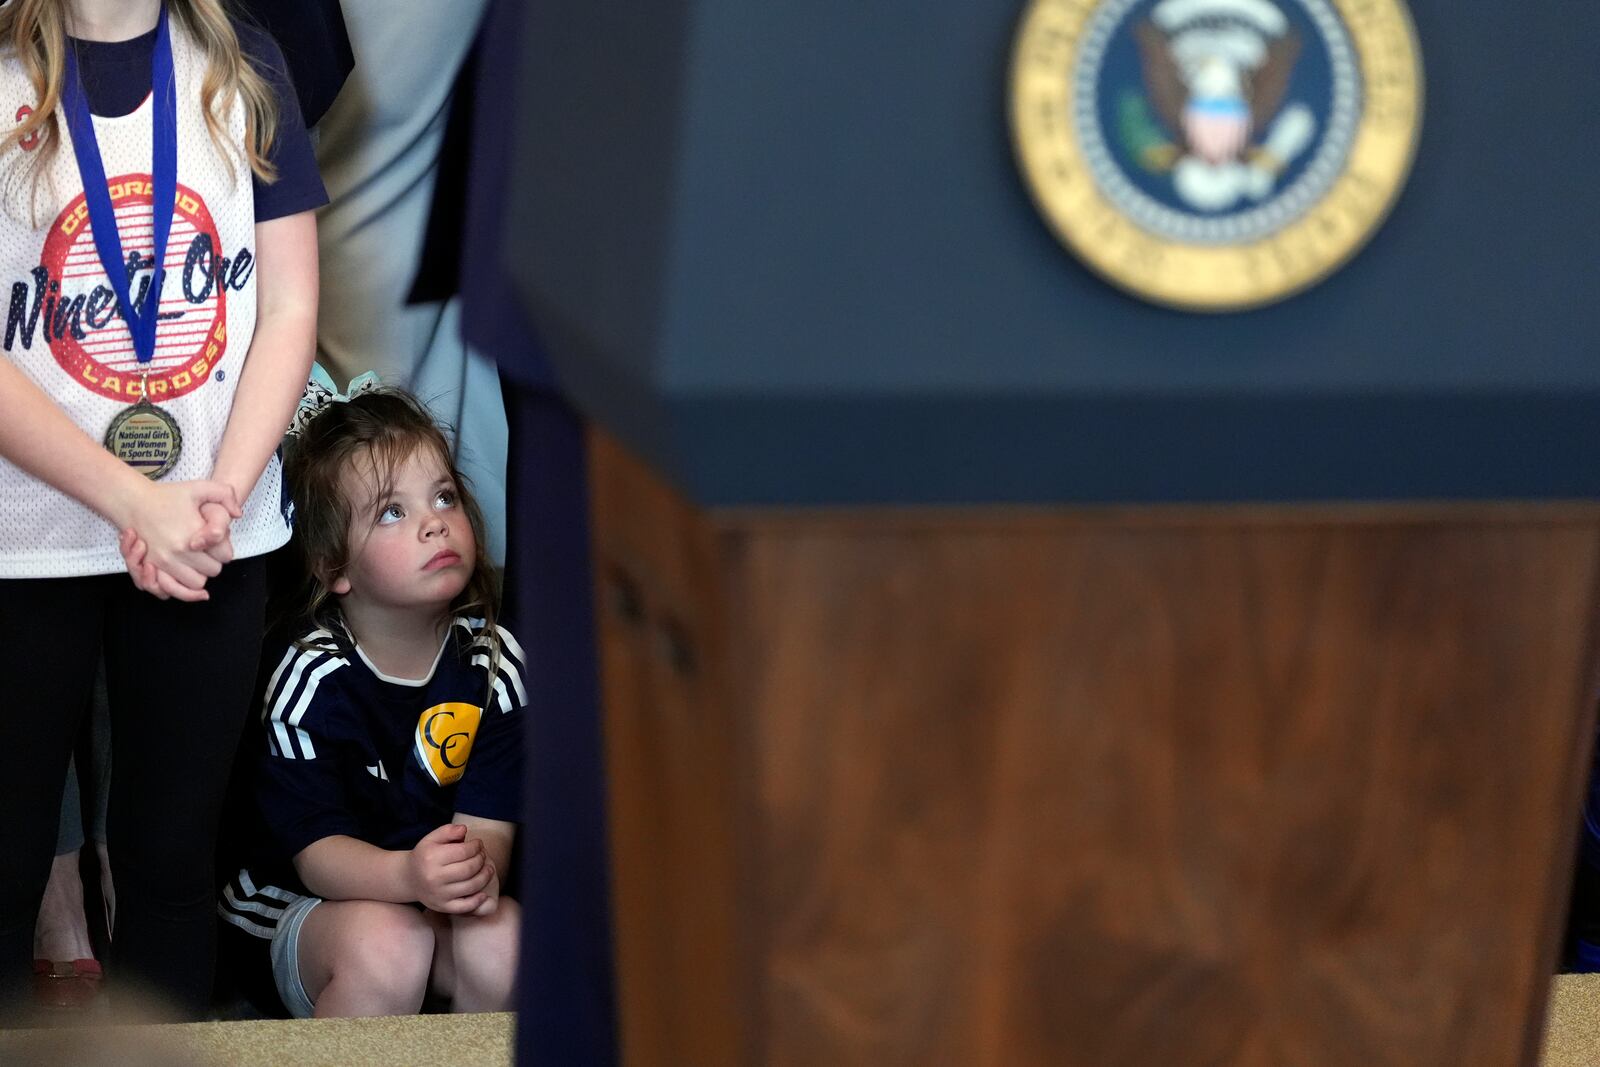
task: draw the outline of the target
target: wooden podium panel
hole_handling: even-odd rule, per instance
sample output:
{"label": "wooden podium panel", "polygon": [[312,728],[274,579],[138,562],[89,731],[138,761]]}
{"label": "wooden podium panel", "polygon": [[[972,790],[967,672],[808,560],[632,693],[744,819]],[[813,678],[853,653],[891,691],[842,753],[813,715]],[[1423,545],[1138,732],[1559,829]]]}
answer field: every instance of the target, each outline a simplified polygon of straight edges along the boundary
{"label": "wooden podium panel", "polygon": [[595,437],[593,475],[623,1049],[628,1065],[943,1065],[1499,1067],[1533,1063],[1569,885],[1578,806],[1593,734],[1600,508],[1535,506],[789,512],[696,511],[606,437]]}

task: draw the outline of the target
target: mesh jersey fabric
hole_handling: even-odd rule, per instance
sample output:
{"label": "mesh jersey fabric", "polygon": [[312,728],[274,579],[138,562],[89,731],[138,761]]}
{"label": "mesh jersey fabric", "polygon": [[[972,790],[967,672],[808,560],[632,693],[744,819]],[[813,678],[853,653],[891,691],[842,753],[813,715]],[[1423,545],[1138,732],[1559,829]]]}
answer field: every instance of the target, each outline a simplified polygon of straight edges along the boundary
{"label": "mesh jersey fabric", "polygon": [[[165,481],[210,477],[254,329],[256,309],[253,191],[242,151],[225,156],[211,143],[199,105],[205,57],[196,43],[173,22],[174,76],[177,82],[178,180],[154,360],[147,365],[150,398],[176,420],[183,435],[182,454]],[[95,250],[69,133],[62,121],[60,151],[42,171],[29,165],[36,146],[18,145],[0,158],[0,281],[10,292],[0,349],[86,433],[99,442],[114,416],[138,399],[139,370],[129,333]],[[114,526],[83,504],[0,458],[0,578],[67,577],[123,571]],[[152,103],[149,98],[127,116],[93,119],[126,257],[140,256],[130,284],[135,302],[150,283],[153,243],[151,197]],[[291,511],[282,486],[280,460],[272,457],[231,532],[239,559],[271,551],[288,541]],[[36,104],[32,87],[15,56],[0,57],[0,107],[13,114]],[[244,112],[237,99],[229,110],[227,127],[234,145],[244,144]]]}

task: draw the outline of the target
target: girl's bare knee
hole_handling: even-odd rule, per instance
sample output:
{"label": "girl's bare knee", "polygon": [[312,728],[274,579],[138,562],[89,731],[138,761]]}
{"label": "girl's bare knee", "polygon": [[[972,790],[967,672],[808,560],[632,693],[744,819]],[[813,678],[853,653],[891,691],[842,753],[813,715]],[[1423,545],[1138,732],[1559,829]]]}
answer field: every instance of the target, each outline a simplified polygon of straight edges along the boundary
{"label": "girl's bare knee", "polygon": [[485,917],[458,917],[452,922],[457,976],[457,999],[466,998],[474,1010],[507,1010],[511,1008],[517,972],[521,925],[519,905],[512,898],[502,897],[495,912]]}
{"label": "girl's bare knee", "polygon": [[335,980],[361,985],[374,996],[395,1005],[395,1011],[414,1011],[421,1002],[431,968],[435,944],[433,931],[419,911],[409,906],[375,901],[348,902],[355,906],[343,928],[332,962]]}

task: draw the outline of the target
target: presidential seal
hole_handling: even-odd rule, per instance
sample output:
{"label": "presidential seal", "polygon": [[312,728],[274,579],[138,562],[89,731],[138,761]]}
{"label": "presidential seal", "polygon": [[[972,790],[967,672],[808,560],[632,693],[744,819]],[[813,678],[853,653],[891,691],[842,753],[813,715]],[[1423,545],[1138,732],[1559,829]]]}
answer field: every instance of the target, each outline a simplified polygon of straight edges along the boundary
{"label": "presidential seal", "polygon": [[1032,0],[1022,19],[1012,62],[1010,112],[1017,157],[1033,197],[1055,233],[1095,271],[1141,297],[1170,306],[1209,311],[1239,309],[1279,300],[1319,281],[1350,258],[1374,232],[1393,204],[1410,168],[1421,120],[1421,65],[1415,34],[1403,0]]}

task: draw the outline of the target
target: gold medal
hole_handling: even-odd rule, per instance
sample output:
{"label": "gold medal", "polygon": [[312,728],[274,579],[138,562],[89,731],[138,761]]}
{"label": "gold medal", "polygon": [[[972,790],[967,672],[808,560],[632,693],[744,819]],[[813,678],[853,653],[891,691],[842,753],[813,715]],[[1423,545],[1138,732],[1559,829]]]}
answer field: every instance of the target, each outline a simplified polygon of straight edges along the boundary
{"label": "gold medal", "polygon": [[145,395],[137,403],[116,413],[104,437],[104,446],[115,456],[152,480],[160,479],[174,467],[181,455],[182,433],[175,419],[164,410],[150,403]]}

